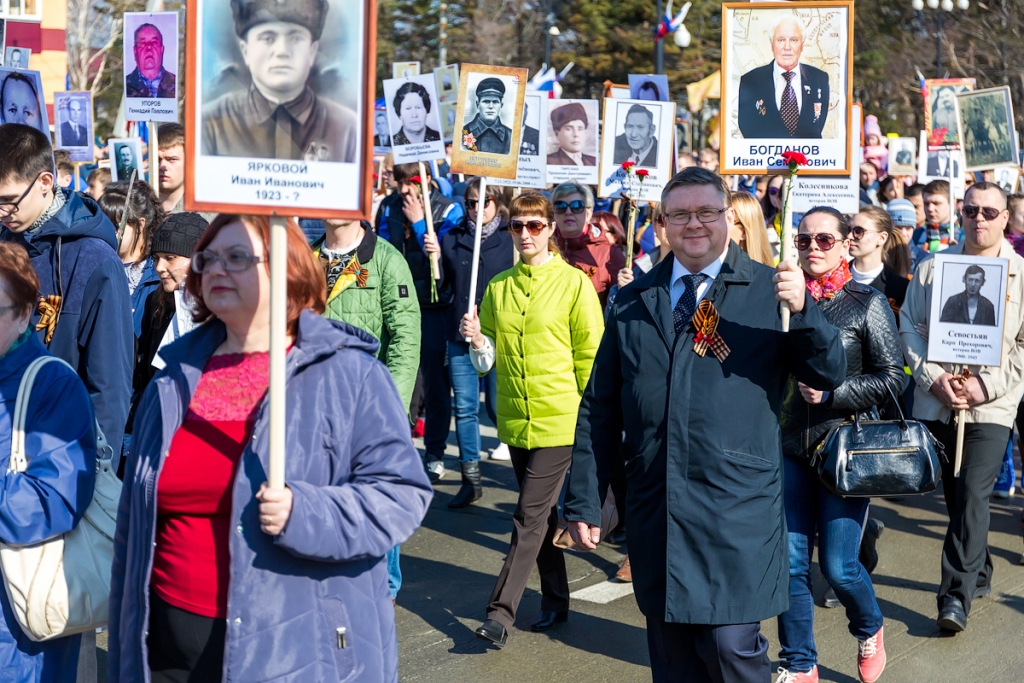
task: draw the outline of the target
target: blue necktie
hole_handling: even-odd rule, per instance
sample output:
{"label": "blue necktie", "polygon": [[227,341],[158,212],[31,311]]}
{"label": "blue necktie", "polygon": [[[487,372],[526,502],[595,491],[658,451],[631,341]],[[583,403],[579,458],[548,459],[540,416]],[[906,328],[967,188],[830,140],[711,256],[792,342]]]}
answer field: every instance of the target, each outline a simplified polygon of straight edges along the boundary
{"label": "blue necktie", "polygon": [[685,289],[678,301],[673,311],[674,332],[678,335],[689,325],[697,306],[697,291],[700,285],[709,277],[705,274],[700,273],[682,276]]}

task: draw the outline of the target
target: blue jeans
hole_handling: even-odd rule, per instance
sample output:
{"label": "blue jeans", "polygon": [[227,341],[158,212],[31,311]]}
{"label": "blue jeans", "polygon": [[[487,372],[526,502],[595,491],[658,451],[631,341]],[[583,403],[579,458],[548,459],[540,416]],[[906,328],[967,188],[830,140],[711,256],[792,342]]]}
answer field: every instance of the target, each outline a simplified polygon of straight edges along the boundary
{"label": "blue jeans", "polygon": [[392,600],[396,599],[402,584],[402,574],[400,566],[400,546],[397,546],[387,552],[386,557],[388,572],[388,580],[389,588]]}
{"label": "blue jeans", "polygon": [[845,608],[851,634],[862,640],[872,636],[883,626],[883,620],[870,577],[858,559],[862,529],[869,503],[868,498],[842,498],[831,494],[821,485],[816,470],[789,457],[784,457],[784,498],[790,558],[790,609],[778,617],[778,629],[783,665],[795,672],[808,672],[818,663],[813,630],[814,605],[811,590],[810,566],[816,531],[818,539],[818,558],[821,571]]}
{"label": "blue jeans", "polygon": [[[471,362],[469,344],[449,341],[447,350],[451,385],[454,393],[454,409],[457,441],[460,453],[460,463],[478,462],[480,458],[479,407],[480,377]],[[492,423],[496,424],[496,373],[493,368],[484,378],[485,406]]]}

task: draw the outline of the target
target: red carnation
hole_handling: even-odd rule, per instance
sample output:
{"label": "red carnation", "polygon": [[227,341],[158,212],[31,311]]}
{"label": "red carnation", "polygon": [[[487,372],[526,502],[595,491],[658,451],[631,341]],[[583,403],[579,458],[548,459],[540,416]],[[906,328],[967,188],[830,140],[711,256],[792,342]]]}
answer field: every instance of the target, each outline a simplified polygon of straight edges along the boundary
{"label": "red carnation", "polygon": [[947,127],[933,128],[932,134],[928,141],[929,145],[934,146],[940,146],[944,144],[948,131]]}
{"label": "red carnation", "polygon": [[411,177],[410,179],[410,183],[417,184],[417,185],[422,184],[422,180],[420,176],[418,175]]}
{"label": "red carnation", "polygon": [[640,169],[636,171],[635,172],[636,175],[641,178],[645,178],[649,176],[649,171],[645,169]]}
{"label": "red carnation", "polygon": [[806,165],[809,163],[807,158],[803,153],[791,150],[785,152],[781,155],[783,160],[792,168],[795,165]]}
{"label": "red carnation", "polygon": [[622,163],[621,167],[623,170],[628,172],[630,168],[631,168],[635,165],[635,161],[627,160]]}

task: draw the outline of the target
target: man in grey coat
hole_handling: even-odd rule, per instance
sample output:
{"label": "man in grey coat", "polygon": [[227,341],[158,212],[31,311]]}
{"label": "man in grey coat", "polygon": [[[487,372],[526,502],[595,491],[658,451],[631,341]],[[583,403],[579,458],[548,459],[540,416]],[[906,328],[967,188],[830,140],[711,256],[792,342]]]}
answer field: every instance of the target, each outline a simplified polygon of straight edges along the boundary
{"label": "man in grey coat", "polygon": [[[646,616],[653,681],[662,682],[770,683],[771,676],[766,641],[758,623],[784,611],[789,605],[788,549],[783,515],[782,461],[778,415],[789,375],[819,390],[834,390],[845,378],[846,360],[839,336],[807,294],[801,269],[791,260],[774,270],[754,262],[727,237],[733,213],[729,188],[720,177],[702,168],[687,168],[668,183],[661,197],[667,237],[673,256],[619,291],[610,311],[606,329],[580,409],[565,514],[573,540],[584,549],[593,549],[600,538],[600,498],[620,451],[622,430],[626,432],[627,530],[637,605]],[[787,302],[792,312],[789,333],[783,333],[778,301]],[[695,332],[692,321],[717,317],[719,322]]]}

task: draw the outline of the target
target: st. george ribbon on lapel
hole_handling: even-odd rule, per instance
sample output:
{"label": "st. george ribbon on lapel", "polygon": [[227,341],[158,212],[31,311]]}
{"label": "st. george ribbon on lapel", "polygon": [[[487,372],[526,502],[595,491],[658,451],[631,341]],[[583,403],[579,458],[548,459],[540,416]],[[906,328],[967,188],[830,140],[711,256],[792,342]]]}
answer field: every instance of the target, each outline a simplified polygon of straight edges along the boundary
{"label": "st. george ribbon on lapel", "polygon": [[704,299],[699,304],[692,320],[697,334],[694,339],[694,350],[699,356],[704,357],[709,347],[719,362],[723,362],[731,351],[717,330],[720,318],[719,314],[710,300]]}

